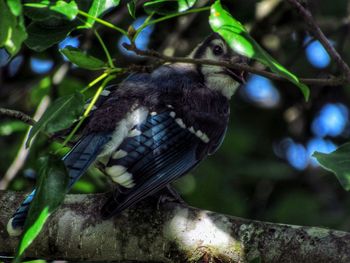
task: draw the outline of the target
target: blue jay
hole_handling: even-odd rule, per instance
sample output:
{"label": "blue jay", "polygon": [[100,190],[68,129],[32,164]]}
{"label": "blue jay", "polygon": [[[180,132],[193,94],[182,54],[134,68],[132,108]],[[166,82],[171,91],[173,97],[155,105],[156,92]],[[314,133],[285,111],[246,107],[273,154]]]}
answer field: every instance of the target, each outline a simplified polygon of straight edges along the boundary
{"label": "blue jay", "polygon": [[[119,185],[118,194],[114,194],[101,209],[102,218],[108,218],[119,213],[138,202],[147,196],[154,194],[194,168],[205,157],[214,153],[223,141],[229,118],[229,100],[239,86],[244,80],[244,72],[239,71],[219,66],[178,63],[162,65],[150,73],[134,73],[117,86],[105,90],[101,99],[87,121],[80,139],[67,155],[63,159],[68,171],[70,178],[69,190],[92,163],[96,162],[101,170]],[[189,57],[197,59],[209,59],[217,61],[227,61],[234,58],[243,59],[232,51],[221,37],[215,33],[210,36],[195,48]],[[35,189],[24,201],[10,220],[8,226],[9,233],[13,235],[19,234],[23,226],[29,205],[34,195]]]}

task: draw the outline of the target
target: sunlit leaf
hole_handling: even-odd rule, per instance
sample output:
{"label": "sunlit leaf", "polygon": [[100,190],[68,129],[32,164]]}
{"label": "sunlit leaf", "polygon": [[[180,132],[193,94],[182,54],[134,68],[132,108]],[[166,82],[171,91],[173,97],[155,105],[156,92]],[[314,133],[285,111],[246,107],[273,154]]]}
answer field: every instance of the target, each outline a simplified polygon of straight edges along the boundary
{"label": "sunlit leaf", "polygon": [[[120,2],[120,0],[115,0],[111,1],[105,0],[93,0],[91,5],[87,12],[90,16],[96,17],[96,18],[100,16],[106,11],[111,8],[114,7],[118,6]],[[93,18],[87,18],[85,22],[85,26],[84,27],[88,28],[92,27],[95,21]]]}
{"label": "sunlit leaf", "polygon": [[91,70],[97,70],[102,69],[106,67],[106,63],[101,60],[83,52],[83,51],[77,48],[75,48],[71,46],[68,46],[63,49],[60,50],[61,53],[66,56],[68,60],[79,67]]}
{"label": "sunlit leaf", "polygon": [[[27,37],[27,34],[24,26],[23,17],[21,16],[15,16],[11,11],[5,2],[5,0],[0,0],[0,48],[5,47],[8,52],[13,56],[19,51],[23,42]],[[15,9],[15,13],[20,11]]]}
{"label": "sunlit leaf", "polygon": [[16,256],[15,262],[20,262],[20,258],[24,252],[36,238],[41,231],[45,223],[49,217],[57,208],[61,204],[64,199],[69,180],[69,177],[65,166],[61,160],[53,156],[48,156],[41,159],[41,168],[39,172],[39,178],[36,187],[37,191],[30,207],[24,227],[24,231],[18,246]]}
{"label": "sunlit leaf", "polygon": [[146,12],[150,14],[154,12],[155,13],[163,15],[166,15],[179,12],[183,12],[187,10],[192,7],[196,2],[196,0],[153,0],[151,1],[147,1],[143,6]]}
{"label": "sunlit leaf", "polygon": [[222,36],[234,51],[246,57],[255,59],[267,66],[274,72],[290,81],[300,88],[306,100],[308,100],[310,91],[306,85],[300,82],[296,76],[286,69],[267,53],[249,34],[242,24],[234,18],[232,17],[230,13],[223,9],[219,0],[217,0],[211,7],[211,14],[209,20],[211,26],[214,32],[216,32]]}
{"label": "sunlit leaf", "polygon": [[78,117],[83,110],[84,100],[83,95],[77,92],[67,96],[61,97],[52,103],[40,119],[32,128],[29,134],[28,138],[26,142],[26,147],[29,147],[30,143],[32,139],[37,133],[41,131],[45,131],[51,133],[68,128]]}
{"label": "sunlit leaf", "polygon": [[51,10],[59,13],[65,16],[69,19],[71,20],[75,18],[78,13],[78,7],[75,1],[66,2],[62,0],[55,1],[43,0],[42,1],[30,3],[26,3],[25,6],[29,7],[38,8],[47,8]]}
{"label": "sunlit leaf", "polygon": [[317,152],[316,151],[313,155],[318,161],[323,168],[329,171],[334,173],[340,182],[342,186],[345,190],[350,191],[350,142],[341,146],[335,151],[328,154]]}
{"label": "sunlit leaf", "polygon": [[13,15],[18,16],[21,14],[22,10],[22,5],[20,0],[7,0],[7,4],[11,11]]}
{"label": "sunlit leaf", "polygon": [[198,1],[196,0],[178,0],[179,8],[179,12],[182,12],[187,10],[194,6],[194,4]]}

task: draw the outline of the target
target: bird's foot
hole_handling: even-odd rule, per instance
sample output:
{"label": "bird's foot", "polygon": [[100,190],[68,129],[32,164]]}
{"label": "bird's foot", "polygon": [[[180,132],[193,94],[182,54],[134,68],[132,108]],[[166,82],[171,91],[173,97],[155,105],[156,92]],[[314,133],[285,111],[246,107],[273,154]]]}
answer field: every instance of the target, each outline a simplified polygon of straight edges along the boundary
{"label": "bird's foot", "polygon": [[182,198],[179,194],[172,186],[168,185],[159,193],[159,195],[157,204],[157,208],[159,211],[160,206],[163,204],[170,202],[175,202],[180,204],[184,206],[188,206],[188,205]]}

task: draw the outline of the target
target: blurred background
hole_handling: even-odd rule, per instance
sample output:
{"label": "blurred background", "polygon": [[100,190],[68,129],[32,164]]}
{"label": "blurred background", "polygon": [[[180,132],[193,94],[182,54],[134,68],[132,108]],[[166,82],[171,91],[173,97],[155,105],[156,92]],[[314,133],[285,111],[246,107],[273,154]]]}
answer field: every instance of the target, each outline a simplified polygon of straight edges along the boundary
{"label": "blurred background", "polygon": [[[299,89],[287,82],[272,81],[256,75],[250,75],[247,82],[232,99],[230,125],[224,143],[217,153],[206,160],[194,171],[179,180],[175,184],[181,194],[190,205],[204,209],[252,219],[284,223],[323,226],[350,231],[350,194],[343,189],[334,175],[322,170],[312,156],[313,151],[328,153],[350,139],[349,112],[350,86],[311,86],[311,99],[306,104]],[[49,102],[60,96],[82,89],[100,73],[80,69],[68,62],[57,50],[68,45],[78,47],[97,57],[104,59],[104,53],[92,31],[82,30],[75,32],[58,44],[41,53],[35,52],[24,47],[18,55],[10,60],[5,50],[0,50],[0,106],[25,112],[29,115],[38,117],[46,109]],[[310,36],[303,21],[285,1],[273,0],[236,0],[232,1],[222,1],[234,17],[241,21],[250,31],[253,37],[280,62],[299,77],[326,78],[332,74],[339,75],[335,63],[331,61],[321,44]],[[45,135],[38,136],[30,151],[24,149],[23,143],[29,127],[21,122],[0,117],[0,189],[31,191],[38,169],[38,158],[59,146],[57,142],[49,141]],[[186,56],[211,31],[208,22],[208,13],[200,13],[174,19],[146,28],[139,36],[136,42],[139,48],[151,48],[168,55]],[[350,3],[346,0],[308,0],[309,7],[325,34],[340,53],[345,61],[350,61],[350,44],[348,36],[350,27]],[[95,25],[114,57],[116,65],[145,64],[151,62],[137,57],[123,49],[121,45],[126,40],[103,26]],[[72,192],[77,193],[102,192],[111,189],[108,180],[95,169],[91,169],[75,186]],[[108,12],[103,18],[124,28],[132,24],[137,28],[146,17],[139,1],[135,20],[129,15],[125,4]]]}

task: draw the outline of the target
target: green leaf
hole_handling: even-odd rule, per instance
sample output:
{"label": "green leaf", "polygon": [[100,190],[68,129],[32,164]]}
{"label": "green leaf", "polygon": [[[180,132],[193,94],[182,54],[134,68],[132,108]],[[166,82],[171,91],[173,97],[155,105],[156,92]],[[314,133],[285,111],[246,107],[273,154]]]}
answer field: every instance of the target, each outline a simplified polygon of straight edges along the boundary
{"label": "green leaf", "polygon": [[21,16],[16,17],[12,12],[18,13],[20,11],[16,8],[16,4],[13,3],[11,11],[7,5],[6,6],[5,0],[0,0],[0,48],[5,47],[8,52],[13,56],[19,51],[23,42],[27,37],[27,34],[24,26],[23,17]]}
{"label": "green leaf", "polygon": [[52,133],[68,128],[80,115],[83,109],[84,103],[84,98],[82,94],[78,92],[67,96],[61,97],[52,103],[39,120],[32,128],[29,134],[28,138],[26,142],[26,147],[29,147],[30,143],[32,139],[38,132],[43,131],[47,132]]}
{"label": "green leaf", "polygon": [[74,19],[78,13],[78,7],[75,1],[66,2],[62,0],[55,1],[43,0],[39,2],[30,3],[26,3],[25,6],[29,7],[38,8],[46,8],[53,11],[57,12],[65,16],[70,20]]}
{"label": "green leaf", "polygon": [[18,246],[16,255],[15,262],[20,262],[20,259],[24,252],[36,238],[41,231],[45,223],[49,217],[58,207],[63,202],[69,181],[69,177],[64,164],[61,160],[53,156],[48,156],[41,159],[41,168],[39,172],[39,178],[36,187],[37,191],[31,204],[25,224],[24,231]]}
{"label": "green leaf", "polygon": [[62,20],[66,17],[57,12],[55,12],[46,8],[36,8],[32,7],[24,6],[24,15],[34,21],[41,21],[50,19]]}
{"label": "green leaf", "polygon": [[[91,5],[88,11],[88,14],[92,16],[97,18],[97,17],[101,16],[104,12],[112,7],[118,6],[120,4],[120,0],[115,0],[111,1],[105,0],[93,0]],[[84,28],[91,28],[93,25],[95,21],[93,18],[87,18],[87,21],[86,19]]]}
{"label": "green leaf", "polygon": [[[56,25],[50,25],[49,21],[36,21],[31,23],[27,28],[28,38],[25,43],[28,47],[38,52],[41,52],[64,39],[76,26],[76,23],[61,23]],[[55,22],[59,22],[56,19]]]}
{"label": "green leaf", "polygon": [[20,0],[7,0],[7,4],[11,11],[13,15],[18,16],[22,13],[22,5]]}
{"label": "green leaf", "polygon": [[61,53],[66,56],[69,61],[73,63],[82,68],[88,69],[91,70],[98,70],[102,69],[106,67],[106,63],[99,59],[85,53],[81,50],[77,48],[75,48],[71,46],[68,46],[63,49],[60,50]]}
{"label": "green leaf", "polygon": [[338,148],[337,150],[332,152],[328,154],[317,152],[316,151],[313,155],[318,161],[323,168],[329,171],[334,173],[340,182],[342,186],[345,190],[350,191],[350,143],[346,143]]}
{"label": "green leaf", "polygon": [[189,9],[194,6],[194,4],[198,1],[196,0],[178,0],[179,8],[179,12],[183,12]]}
{"label": "green leaf", "polygon": [[255,59],[267,66],[275,73],[287,79],[300,88],[306,100],[308,100],[310,91],[306,85],[300,82],[298,78],[280,64],[263,49],[249,34],[242,24],[230,15],[230,13],[223,9],[219,0],[217,0],[211,7],[211,14],[209,20],[209,22],[214,32],[216,32],[222,36],[233,50],[239,54],[247,57]]}
{"label": "green leaf", "polygon": [[136,10],[135,6],[136,8],[136,0],[132,0],[128,2],[127,5],[128,10],[131,17],[135,19],[136,18],[135,14]]}
{"label": "green leaf", "polygon": [[154,12],[155,13],[163,15],[166,15],[179,12],[183,12],[187,10],[192,7],[196,2],[196,0],[153,0],[151,1],[147,1],[143,6],[146,12],[150,14]]}

